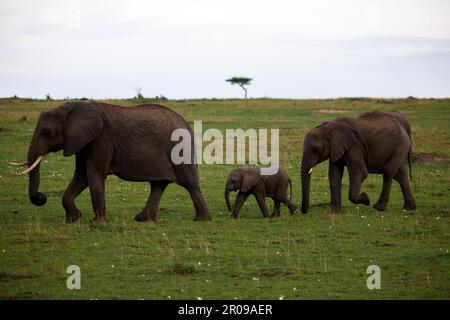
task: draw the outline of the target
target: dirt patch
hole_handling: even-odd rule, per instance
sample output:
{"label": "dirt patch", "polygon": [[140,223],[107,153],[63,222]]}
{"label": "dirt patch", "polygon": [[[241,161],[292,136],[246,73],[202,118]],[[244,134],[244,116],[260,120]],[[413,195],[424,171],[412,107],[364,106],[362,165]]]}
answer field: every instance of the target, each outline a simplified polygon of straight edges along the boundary
{"label": "dirt patch", "polygon": [[319,113],[328,114],[335,114],[346,113],[349,111],[338,109],[319,109],[318,111]]}
{"label": "dirt patch", "polygon": [[184,276],[196,273],[196,269],[195,266],[181,263],[175,263],[172,267],[170,271],[171,274],[184,275]]}
{"label": "dirt patch", "polygon": [[14,244],[46,244],[55,242],[57,243],[66,242],[70,240],[71,239],[61,238],[56,238],[52,239],[39,239],[21,240],[14,240],[8,241],[9,243]]}
{"label": "dirt patch", "polygon": [[5,282],[21,280],[36,278],[40,277],[38,275],[26,274],[10,274],[5,272],[1,272],[3,273],[0,273],[0,281]]}
{"label": "dirt patch", "polygon": [[331,210],[331,204],[329,203],[320,203],[316,204],[313,204],[308,207],[313,208],[321,208],[325,209],[330,208]]}
{"label": "dirt patch", "polygon": [[413,163],[426,164],[445,164],[450,162],[450,157],[429,153],[414,153],[411,155],[411,159]]}
{"label": "dirt patch", "polygon": [[450,217],[450,210],[438,210],[432,213],[435,215],[445,217]]}
{"label": "dirt patch", "polygon": [[0,132],[13,132],[14,130],[9,128],[1,127],[0,128]]}
{"label": "dirt patch", "polygon": [[26,291],[24,292],[20,292],[9,294],[10,295],[0,296],[1,301],[2,300],[33,300],[46,298],[41,293],[37,292]]}

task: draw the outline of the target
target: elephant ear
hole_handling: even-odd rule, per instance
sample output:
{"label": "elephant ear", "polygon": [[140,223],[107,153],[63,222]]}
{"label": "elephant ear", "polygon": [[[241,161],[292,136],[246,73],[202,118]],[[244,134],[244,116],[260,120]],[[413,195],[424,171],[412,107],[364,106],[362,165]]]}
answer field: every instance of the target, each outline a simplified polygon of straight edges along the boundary
{"label": "elephant ear", "polygon": [[65,123],[64,138],[64,156],[70,156],[78,152],[89,143],[99,136],[102,131],[104,126],[104,122],[101,111],[100,111],[98,106],[90,104],[86,104],[77,104],[70,106],[72,110],[68,116]]}
{"label": "elephant ear", "polygon": [[241,190],[243,192],[247,192],[251,189],[256,185],[258,181],[258,177],[254,174],[246,173],[245,172],[242,179]]}
{"label": "elephant ear", "polygon": [[340,123],[333,128],[330,133],[330,158],[332,162],[335,162],[344,156],[344,155],[349,149],[356,141],[357,137],[355,131],[350,124],[344,123]]}

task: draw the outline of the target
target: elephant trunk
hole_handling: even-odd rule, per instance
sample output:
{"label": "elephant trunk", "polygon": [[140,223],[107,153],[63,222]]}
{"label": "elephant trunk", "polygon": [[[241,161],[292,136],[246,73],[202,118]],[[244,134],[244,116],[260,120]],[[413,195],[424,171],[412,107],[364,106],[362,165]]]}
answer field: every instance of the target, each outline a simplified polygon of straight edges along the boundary
{"label": "elephant trunk", "polygon": [[232,211],[231,204],[230,205],[230,200],[229,195],[230,197],[230,191],[231,191],[226,185],[225,190],[225,192],[224,193],[227,206],[229,211]]}
{"label": "elephant trunk", "polygon": [[301,170],[301,174],[302,194],[302,198],[301,213],[306,214],[308,210],[309,206],[310,183],[311,179],[311,174],[312,166],[309,165],[306,161],[302,161]]}
{"label": "elephant trunk", "polygon": [[[35,167],[29,172],[29,198],[32,203],[37,206],[41,206],[46,203],[47,199],[46,194],[39,192],[40,176],[40,160]],[[32,148],[30,147],[27,160],[28,164],[30,168],[35,164],[40,156],[37,153],[33,152]]]}

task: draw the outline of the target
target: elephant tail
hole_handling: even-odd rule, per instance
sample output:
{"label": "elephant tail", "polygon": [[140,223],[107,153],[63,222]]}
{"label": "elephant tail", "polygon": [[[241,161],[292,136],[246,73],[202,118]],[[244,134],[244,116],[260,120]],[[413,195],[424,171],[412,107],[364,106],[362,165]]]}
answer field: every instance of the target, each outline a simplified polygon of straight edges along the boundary
{"label": "elephant tail", "polygon": [[408,159],[409,171],[409,175],[411,181],[413,179],[412,174],[411,156],[411,148],[408,153]]}

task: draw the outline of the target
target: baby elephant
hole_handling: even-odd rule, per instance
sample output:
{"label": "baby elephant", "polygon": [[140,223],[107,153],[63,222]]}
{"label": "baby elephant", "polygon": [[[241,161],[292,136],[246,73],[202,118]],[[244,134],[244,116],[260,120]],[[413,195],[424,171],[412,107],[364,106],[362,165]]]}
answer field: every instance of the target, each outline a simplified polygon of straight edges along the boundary
{"label": "baby elephant", "polygon": [[[296,212],[297,208],[287,197],[287,193],[288,183],[290,187],[291,198],[292,196],[292,188],[291,181],[286,171],[280,168],[276,174],[272,175],[261,175],[260,169],[254,168],[244,168],[233,170],[229,176],[225,188],[225,199],[229,210],[232,211],[231,218],[237,218],[243,204],[249,195],[253,194],[255,197],[265,219],[269,216],[265,201],[265,197],[271,197],[274,202],[274,208],[272,217],[278,217],[280,214],[280,202],[283,202],[289,209],[292,215]],[[229,195],[230,191],[236,191],[239,190],[235,203],[233,210],[230,204]]]}

